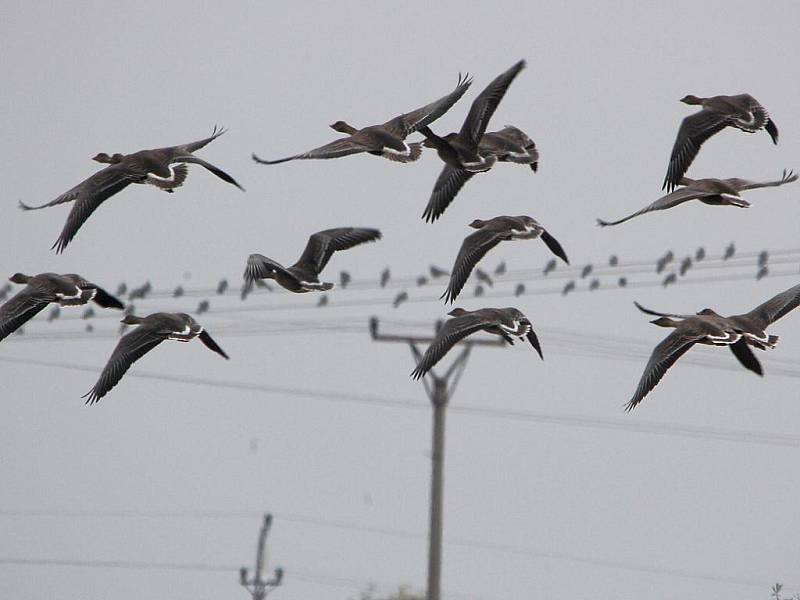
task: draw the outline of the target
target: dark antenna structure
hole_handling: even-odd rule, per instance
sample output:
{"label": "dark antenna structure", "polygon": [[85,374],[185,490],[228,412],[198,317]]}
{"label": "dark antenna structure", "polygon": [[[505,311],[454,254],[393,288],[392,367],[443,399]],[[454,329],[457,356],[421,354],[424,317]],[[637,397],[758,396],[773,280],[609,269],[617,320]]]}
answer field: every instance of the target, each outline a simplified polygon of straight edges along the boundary
{"label": "dark antenna structure", "polygon": [[259,534],[254,572],[252,578],[248,578],[248,571],[247,567],[240,567],[240,583],[248,592],[251,596],[253,600],[264,600],[268,594],[281,584],[283,578],[284,572],[281,567],[275,567],[272,579],[265,580],[263,576],[267,563],[266,541],[269,530],[270,530],[273,518],[271,514],[268,513],[264,515],[263,523]]}
{"label": "dark antenna structure", "polygon": [[[443,511],[443,477],[445,426],[445,410],[465,369],[471,350],[473,346],[504,346],[505,342],[501,338],[496,340],[476,338],[459,342],[457,346],[462,349],[441,377],[431,369],[422,380],[433,409],[432,444],[432,467],[430,497],[428,571],[426,600],[441,600],[441,578]],[[379,332],[379,320],[373,316],[369,323],[370,331],[373,341],[403,343],[408,345],[417,364],[424,356],[417,345],[421,344],[429,345],[435,337],[383,334]],[[437,333],[443,323],[439,321],[434,325]]]}

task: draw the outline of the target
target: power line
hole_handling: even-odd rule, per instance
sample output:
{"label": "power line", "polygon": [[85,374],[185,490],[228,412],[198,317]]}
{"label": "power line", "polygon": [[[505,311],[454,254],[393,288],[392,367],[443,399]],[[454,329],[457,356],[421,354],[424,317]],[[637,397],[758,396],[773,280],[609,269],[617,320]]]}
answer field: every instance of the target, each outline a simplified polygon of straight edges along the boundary
{"label": "power line", "polygon": [[[488,418],[496,418],[535,423],[603,430],[614,430],[716,441],[723,441],[781,447],[800,447],[800,435],[755,431],[707,427],[647,421],[596,417],[583,417],[564,414],[493,408],[484,406],[459,404],[450,408],[452,413]],[[207,386],[218,388],[294,397],[311,398],[344,403],[417,410],[426,408],[428,404],[411,399],[396,398],[360,393],[347,393],[252,383],[173,375],[144,371],[133,371],[126,376],[176,383]],[[35,365],[95,373],[101,369],[70,363],[0,356],[0,362]]]}

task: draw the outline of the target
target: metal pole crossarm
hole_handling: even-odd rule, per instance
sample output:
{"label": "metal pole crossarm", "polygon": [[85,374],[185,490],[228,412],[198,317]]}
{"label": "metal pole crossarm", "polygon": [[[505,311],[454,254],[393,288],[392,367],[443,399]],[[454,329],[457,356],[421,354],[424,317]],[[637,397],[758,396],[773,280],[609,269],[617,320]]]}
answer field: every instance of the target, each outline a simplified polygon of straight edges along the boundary
{"label": "metal pole crossarm", "polygon": [[[370,318],[370,330],[372,339],[376,341],[429,344],[436,338],[428,336],[406,336],[391,334],[385,334],[379,333],[379,320],[375,317]],[[501,339],[484,339],[478,338],[459,342],[457,345],[486,346],[493,346],[497,347],[506,345],[505,341]]]}

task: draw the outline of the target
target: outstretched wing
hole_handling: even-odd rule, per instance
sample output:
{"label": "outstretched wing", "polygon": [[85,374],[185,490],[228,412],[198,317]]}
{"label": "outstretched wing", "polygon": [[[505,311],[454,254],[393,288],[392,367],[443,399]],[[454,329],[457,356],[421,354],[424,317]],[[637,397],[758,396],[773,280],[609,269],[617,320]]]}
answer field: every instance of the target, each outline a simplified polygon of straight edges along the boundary
{"label": "outstretched wing", "polygon": [[542,240],[551,252],[560,258],[569,265],[569,261],[563,248],[557,240],[546,230],[543,230],[540,236]]}
{"label": "outstretched wing", "polygon": [[244,191],[244,188],[231,176],[218,167],[202,159],[190,154],[177,156],[174,160],[188,163],[192,163],[200,165],[224,181],[233,185]]}
{"label": "outstretched wing", "polygon": [[431,196],[422,216],[426,222],[432,222],[438,219],[443,213],[464,185],[475,173],[461,169],[456,168],[446,164],[436,181]]}
{"label": "outstretched wing", "polygon": [[307,152],[275,160],[267,160],[259,158],[256,154],[252,154],[253,160],[261,164],[277,164],[293,160],[316,159],[332,159],[363,152],[374,151],[380,151],[380,146],[371,146],[364,141],[354,140],[351,135],[350,137],[339,139]]}
{"label": "outstretched wing", "polygon": [[168,332],[164,334],[142,326],[140,326],[121,338],[93,388],[83,396],[86,400],[86,404],[94,404],[107,394],[121,379],[133,363],[166,339]]}
{"label": "outstretched wing", "polygon": [[288,270],[279,263],[271,259],[260,254],[255,253],[250,255],[243,275],[246,282],[251,283],[257,280],[267,278],[277,272],[281,272],[289,277],[294,277]]}
{"label": "outstretched wing", "polygon": [[612,222],[597,219],[597,223],[602,227],[617,225],[636,217],[649,212],[668,209],[688,201],[699,198],[705,195],[687,187],[685,187],[674,191],[656,200],[647,206],[621,219]]}
{"label": "outstretched wing", "polygon": [[206,347],[222,356],[226,359],[230,358],[213,339],[204,328],[199,335],[200,340]]}
{"label": "outstretched wing", "polygon": [[750,319],[757,323],[762,329],[766,329],[770,325],[800,305],[800,284],[782,292],[742,316]]}
{"label": "outstretched wing", "polygon": [[434,340],[426,351],[423,357],[411,375],[415,379],[421,378],[457,343],[466,337],[492,324],[476,315],[465,315],[460,317],[455,317],[445,322]]}
{"label": "outstretched wing", "polygon": [[56,299],[54,295],[50,295],[34,287],[27,286],[0,307],[0,341],[12,333],[46,307],[48,303]]}
{"label": "outstretched wing", "polygon": [[779,180],[763,182],[755,182],[747,180],[735,178],[730,178],[723,181],[740,191],[741,191],[766,187],[774,187],[797,181],[798,175],[791,170],[788,171],[784,169],[781,179]]}
{"label": "outstretched wing", "polygon": [[727,118],[719,112],[704,109],[683,119],[676,138],[671,154],[668,168],[662,188],[670,192],[679,184],[680,180],[697,155],[701,146],[706,140],[726,127],[729,123]]}
{"label": "outstretched wing", "polygon": [[684,354],[691,348],[699,337],[688,336],[685,332],[676,330],[655,347],[641,377],[640,381],[633,396],[626,406],[626,411],[630,411],[639,404],[642,400],[660,381],[671,366]]}
{"label": "outstretched wing", "polygon": [[489,121],[513,80],[525,66],[525,61],[521,60],[492,81],[473,102],[467,117],[462,126],[459,135],[474,148],[477,148],[481,138],[484,134]]}
{"label": "outstretched wing", "polygon": [[455,89],[447,95],[423,107],[396,117],[385,123],[383,127],[403,139],[410,134],[428,125],[443,115],[463,96],[472,83],[472,79],[467,75],[463,77],[459,76],[458,84]]}
{"label": "outstretched wing", "polygon": [[334,252],[351,248],[357,245],[376,240],[381,238],[381,233],[378,229],[347,227],[321,231],[311,235],[302,255],[295,265],[301,268],[307,268],[318,274],[324,269]]}
{"label": "outstretched wing", "polygon": [[484,229],[480,229],[465,238],[455,260],[447,289],[439,298],[444,298],[445,303],[452,303],[463,288],[476,264],[481,260],[486,253],[500,243],[503,239],[496,232]]}

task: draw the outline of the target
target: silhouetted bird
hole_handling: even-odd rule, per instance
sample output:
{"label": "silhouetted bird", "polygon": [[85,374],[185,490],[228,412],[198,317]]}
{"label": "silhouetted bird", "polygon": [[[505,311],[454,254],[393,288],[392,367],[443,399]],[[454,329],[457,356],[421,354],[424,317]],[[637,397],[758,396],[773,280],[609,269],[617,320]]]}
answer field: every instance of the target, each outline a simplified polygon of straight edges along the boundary
{"label": "silhouetted bird", "polygon": [[499,263],[495,269],[494,270],[494,275],[498,275],[496,276],[502,275],[506,273],[506,264],[504,260],[503,262]]}
{"label": "silhouetted bird", "polygon": [[174,289],[173,294],[173,298],[179,298],[183,296],[185,292],[184,293],[184,288],[180,285],[179,285]]}
{"label": "silhouetted bird", "polygon": [[474,292],[474,297],[480,297],[484,295],[484,289],[482,285],[478,284],[475,289]]}
{"label": "silhouetted bird", "polygon": [[599,278],[595,278],[590,282],[589,289],[590,291],[598,289],[600,286],[600,282]]}
{"label": "silhouetted bird", "polygon": [[668,250],[664,256],[665,263],[669,263],[674,260],[674,254],[672,250]]}
{"label": "silhouetted bird", "polygon": [[661,258],[657,259],[656,266],[656,273],[659,274],[664,270],[666,266],[666,262],[663,257],[659,257]]}
{"label": "silhouetted bird", "polygon": [[591,274],[593,267],[591,264],[588,264],[583,267],[580,278],[584,278]]}
{"label": "silhouetted bird", "polygon": [[435,279],[445,276],[449,276],[450,273],[434,265],[430,265],[429,270],[431,276]]}
{"label": "silhouetted bird", "polygon": [[687,256],[682,261],[679,268],[679,272],[680,276],[684,276],[688,270],[692,265],[692,261],[691,257]]}
{"label": "silhouetted bird", "polygon": [[550,259],[546,264],[543,270],[543,275],[546,276],[551,272],[555,270],[557,266],[557,263],[555,259]]}
{"label": "silhouetted bird", "polygon": [[409,297],[407,292],[404,290],[397,294],[393,302],[393,307],[396,308],[401,304],[406,301],[407,301]]}
{"label": "silhouetted bird", "polygon": [[764,265],[759,268],[759,269],[756,275],[756,279],[759,280],[763,278],[768,275],[768,266]]}
{"label": "silhouetted bird", "polygon": [[768,251],[764,250],[759,253],[758,258],[758,264],[759,266],[763,266],[767,264],[769,258],[769,254]]}
{"label": "silhouetted bird", "polygon": [[347,287],[352,279],[351,275],[346,271],[340,271],[339,278],[339,283],[341,288],[344,289]]}
{"label": "silhouetted bird", "polygon": [[416,285],[419,287],[426,285],[428,282],[428,278],[423,275],[421,275],[416,278]]}
{"label": "silhouetted bird", "polygon": [[60,314],[60,307],[61,306],[57,305],[53,307],[52,308],[47,319],[48,322],[51,322],[56,319],[59,318]]}
{"label": "silhouetted bird", "polygon": [[127,287],[127,283],[123,282],[118,285],[116,292],[117,297],[118,296],[122,296],[126,294],[128,288]]}
{"label": "silhouetted bird", "polygon": [[620,287],[626,287],[628,282],[626,277],[620,277],[618,281],[619,288]]}
{"label": "silhouetted bird", "polygon": [[242,286],[240,292],[240,300],[243,301],[247,298],[252,291],[254,286],[254,281],[245,281]]}
{"label": "silhouetted bird", "polygon": [[235,180],[222,170],[193,155],[193,151],[200,149],[224,133],[224,130],[215,129],[211,136],[199,141],[172,147],[144,150],[128,155],[116,154],[112,156],[102,153],[95,156],[93,160],[110,165],[96,173],[50,202],[39,206],[30,206],[20,202],[20,207],[26,210],[40,209],[68,202],[76,201],[67,218],[66,223],[59,237],[52,247],[59,253],[63,251],[93,212],[105,201],[131,184],[150,184],[169,192],[182,184],[189,172],[185,163],[193,163],[201,165],[223,180],[244,190]]}
{"label": "silhouetted bird", "polygon": [[698,261],[702,261],[705,257],[706,253],[704,247],[700,247],[696,250],[695,255],[695,261],[700,262]]}
{"label": "silhouetted bird", "polygon": [[182,313],[155,313],[146,317],[126,316],[121,322],[130,325],[139,325],[136,329],[122,337],[116,346],[96,383],[90,391],[84,395],[87,404],[94,404],[107,394],[120,380],[134,362],[165,340],[187,342],[197,337],[206,347],[227,359],[227,355],[203,328],[189,315]]}
{"label": "silhouetted bird", "polygon": [[[378,229],[347,227],[342,227],[318,232],[311,235],[301,256],[294,264],[287,268],[276,261],[260,254],[250,254],[244,274],[245,280],[273,279],[286,290],[296,293],[302,293],[314,291],[327,291],[334,287],[333,283],[319,281],[319,276],[335,252],[349,249],[355,246],[380,239],[382,234]],[[340,281],[345,281],[342,277],[346,272],[340,273]]]}
{"label": "silhouetted bird", "polygon": [[390,279],[390,270],[391,269],[387,268],[381,272],[380,279],[380,287],[383,288],[385,287]]}
{"label": "silhouetted bird", "polygon": [[444,323],[411,375],[415,379],[421,378],[443,358],[452,347],[471,334],[482,331],[500,336],[512,346],[515,339],[527,340],[540,356],[543,357],[540,344],[529,320],[522,312],[515,308],[499,308],[488,308],[472,311],[456,308],[448,313],[452,318]]}
{"label": "silhouetted bird", "polygon": [[733,242],[731,242],[726,248],[724,252],[723,259],[723,260],[727,260],[735,255],[735,246]]}
{"label": "silhouetted bird", "polygon": [[276,164],[293,160],[320,159],[332,159],[364,152],[402,163],[412,162],[418,159],[422,150],[420,142],[405,143],[406,137],[433,122],[447,112],[463,95],[471,84],[471,78],[459,76],[458,84],[454,90],[445,96],[420,108],[396,117],[382,124],[369,126],[359,129],[343,121],[338,121],[330,126],[333,130],[349,135],[306,152],[275,160],[265,160],[252,153],[252,159],[261,164]]}
{"label": "silhouetted bird", "polygon": [[90,333],[94,331],[94,328],[92,324],[91,323],[87,323],[85,329],[86,332]]}
{"label": "silhouetted bird", "polygon": [[322,294],[324,295],[321,295],[317,303],[317,307],[322,307],[327,306],[329,300],[327,294]]}
{"label": "silhouetted bird", "polygon": [[514,295],[517,297],[524,294],[526,289],[524,283],[518,283],[515,289]]}
{"label": "silhouetted bird", "polygon": [[42,273],[32,276],[16,273],[9,278],[11,282],[26,286],[0,307],[0,341],[12,333],[40,312],[50,303],[56,303],[61,306],[80,306],[92,301],[104,308],[122,309],[123,305],[119,300],[98,286],[75,274]]}
{"label": "silhouetted bird", "polygon": [[84,320],[89,319],[95,316],[95,312],[94,312],[93,308],[89,307],[87,308],[86,308],[82,315],[82,319]]}
{"label": "silhouetted bird", "polygon": [[663,279],[662,284],[663,287],[666,287],[670,285],[675,283],[677,280],[677,274],[674,272],[670,272],[672,273],[667,274],[665,278]]}
{"label": "silhouetted bird", "polygon": [[140,299],[144,299],[147,295],[152,289],[152,284],[148,281],[144,284],[136,288],[131,290],[128,296],[129,300]]}
{"label": "silhouetted bird", "polygon": [[705,98],[689,94],[680,100],[685,104],[702,106],[701,110],[683,119],[673,146],[667,171],[662,188],[671,191],[678,184],[698,153],[702,144],[709,138],[729,126],[751,133],[765,129],[770,136],[774,144],[778,144],[778,129],[770,118],[766,109],[754,98],[748,94],[729,96],[722,95]]}
{"label": "silhouetted bird", "polygon": [[218,284],[216,291],[217,295],[223,295],[226,291],[228,288],[229,284],[227,280],[228,279],[221,279]]}
{"label": "silhouetted bird", "polygon": [[609,266],[614,267],[618,265],[618,259],[617,255],[611,255],[609,258]]}
{"label": "silhouetted bird", "polygon": [[210,309],[210,303],[207,299],[205,300],[200,301],[196,309],[196,314],[202,314],[206,312]]}
{"label": "silhouetted bird", "polygon": [[477,267],[474,272],[477,280],[484,283],[490,287],[493,287],[493,282],[489,275]]}
{"label": "silhouetted bird", "polygon": [[576,286],[575,280],[571,280],[566,284],[562,290],[562,295],[565,296],[570,292],[574,290]]}

